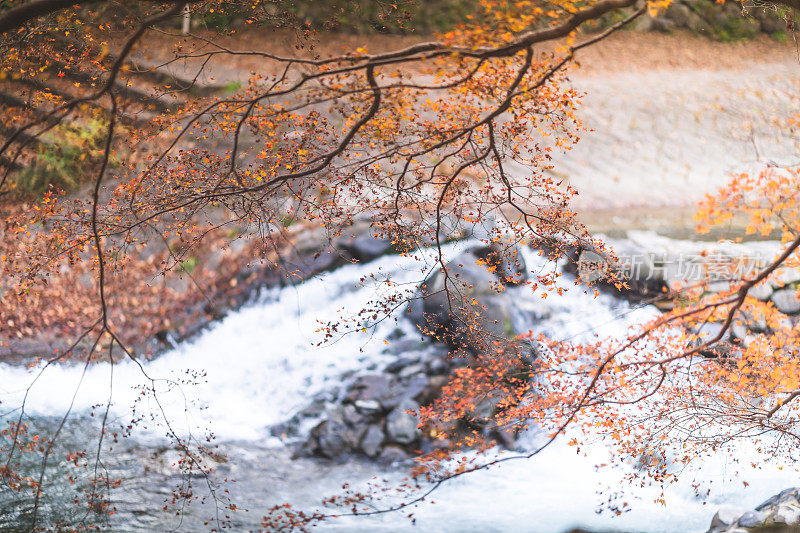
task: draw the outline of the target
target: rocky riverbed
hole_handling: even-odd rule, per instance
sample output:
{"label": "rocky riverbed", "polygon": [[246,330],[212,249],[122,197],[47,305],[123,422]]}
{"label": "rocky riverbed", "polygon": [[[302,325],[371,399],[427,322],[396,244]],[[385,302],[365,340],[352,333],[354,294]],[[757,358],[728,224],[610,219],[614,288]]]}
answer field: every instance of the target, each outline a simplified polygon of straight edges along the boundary
{"label": "rocky riverbed", "polygon": [[[236,516],[236,528],[256,529],[263,509],[288,501],[308,508],[346,482],[364,483],[378,475],[395,482],[407,472],[407,462],[416,452],[444,444],[417,427],[412,411],[432,400],[452,370],[468,359],[449,356],[460,333],[435,297],[419,301],[367,335],[349,335],[327,346],[316,347],[318,323],[364,307],[380,285],[362,282],[367,274],[418,288],[417,296],[436,294],[441,282],[431,253],[420,262],[391,255],[391,242],[373,237],[362,219],[327,247],[323,229],[298,225],[288,228],[282,271],[252,260],[251,243],[236,239],[231,246],[194,258],[192,276],[211,281],[210,302],[198,297],[170,316],[171,323],[145,342],[159,357],[143,363],[148,373],[182,386],[163,390],[166,411],[182,435],[212,431],[217,436],[219,477],[237,477],[232,494],[249,512]],[[729,172],[755,168],[766,160],[781,161],[797,152],[796,138],[775,133],[773,120],[795,109],[797,74],[793,50],[764,40],[720,54],[720,43],[685,41],[686,37],[659,35],[657,46],[634,35],[611,40],[587,74],[574,73],[573,84],[588,93],[582,113],[591,133],[572,152],[557,156],[558,177],[581,191],[576,206],[595,230],[611,230],[618,253],[639,269],[632,291],[623,297],[606,291],[596,299],[565,282],[566,296],[543,302],[513,283],[522,272],[546,268],[532,249],[520,248],[523,268],[515,262],[490,272],[477,263],[487,257],[479,242],[449,243],[446,260],[472,287],[461,296],[476,296],[493,315],[482,315],[483,324],[504,337],[530,328],[558,339],[591,340],[594,335],[614,336],[660,312],[646,301],[687,280],[684,268],[699,263],[699,249],[716,246],[724,257],[763,257],[775,252],[774,242],[712,245],[645,232],[624,232],[630,227],[655,227],[673,234],[690,234],[693,202],[725,183]],[[745,506],[738,511],[720,511],[711,526],[713,533],[792,523],[798,498],[792,490],[754,509],[752,504],[797,483],[790,464],[765,465],[763,470],[732,469],[727,457],[710,457],[694,475],[714,488],[707,504],[687,482],[666,488],[666,507],[653,502],[662,496],[659,487],[636,491],[631,511],[619,517],[596,513],[599,494],[617,494],[624,476],[595,467],[608,460],[601,445],[579,456],[562,441],[537,460],[477,475],[443,490],[436,505],[417,509],[421,530],[506,531],[521,529],[560,533],[576,526],[596,531],[703,532],[717,508],[726,504]],[[175,450],[165,445],[158,421],[134,433],[132,450],[118,456],[126,481],[115,497],[119,509],[114,530],[166,529],[180,524],[159,510],[180,474]],[[71,365],[53,366],[41,375],[27,401],[28,413],[43,424],[52,424],[71,403],[80,428],[68,434],[75,443],[96,442],[96,420],[88,413],[108,398],[110,365],[101,362],[85,371]],[[125,427],[146,383],[140,368],[128,361],[114,366],[114,424]],[[797,275],[789,272],[778,284],[758,287],[758,297],[777,306],[794,325],[798,321]],[[2,405],[17,405],[38,369],[1,363]],[[415,530],[393,514],[386,518],[329,525],[341,531]],[[483,430],[510,453],[535,447],[536,432],[513,436],[485,424]],[[735,325],[726,341],[738,346],[765,329],[757,321]],[[190,509],[184,523],[199,529],[211,511],[202,505]],[[191,283],[187,274],[164,290],[190,299]],[[39,342],[3,354],[51,352],[54,344]],[[502,297],[486,288],[499,284],[507,288]],[[740,449],[738,455],[745,464],[754,450]],[[62,494],[65,505],[75,496],[67,486]],[[440,342],[420,333],[420,327],[440,336]],[[61,506],[50,501],[54,517]],[[188,417],[187,404],[198,408]]]}

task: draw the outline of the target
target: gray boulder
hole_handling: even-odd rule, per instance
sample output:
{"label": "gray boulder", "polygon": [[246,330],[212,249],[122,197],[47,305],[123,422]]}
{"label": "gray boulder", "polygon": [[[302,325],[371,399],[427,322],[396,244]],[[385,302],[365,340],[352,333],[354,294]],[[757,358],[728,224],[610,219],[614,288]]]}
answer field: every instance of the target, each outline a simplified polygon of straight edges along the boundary
{"label": "gray boulder", "polygon": [[379,238],[372,235],[368,230],[358,235],[338,239],[335,243],[335,247],[346,252],[355,259],[361,262],[367,262],[375,259],[393,251],[393,244],[391,240],[386,238]]}
{"label": "gray boulder", "polygon": [[512,301],[506,293],[502,292],[503,280],[488,269],[475,253],[467,252],[458,256],[446,265],[446,273],[441,269],[433,273],[421,284],[416,298],[410,302],[407,312],[410,319],[422,331],[441,339],[454,349],[466,349],[475,353],[479,352],[489,339],[507,338],[512,332]]}
{"label": "gray boulder", "polygon": [[339,413],[334,412],[329,415],[328,420],[325,420],[312,429],[311,433],[312,441],[316,443],[316,449],[312,450],[312,454],[330,458],[338,458],[352,451],[357,440],[353,430],[346,425]]}
{"label": "gray boulder", "polygon": [[760,531],[767,532],[796,532],[800,523],[800,505],[797,488],[789,488],[771,497],[753,510],[744,511],[731,508],[724,508],[717,512],[713,518],[707,533],[743,533]]}
{"label": "gray boulder", "polygon": [[668,33],[673,32],[677,28],[677,24],[672,20],[668,18],[664,17],[657,17],[653,19],[652,28],[657,31]]}
{"label": "gray boulder", "polygon": [[784,490],[766,500],[756,507],[756,510],[763,511],[770,509],[770,508],[782,503],[795,501],[800,494],[800,488],[794,487],[784,489]]}
{"label": "gray boulder", "polygon": [[386,424],[387,436],[394,442],[405,445],[411,444],[421,436],[421,433],[417,426],[417,420],[415,416],[407,411],[411,410],[415,410],[419,408],[419,404],[412,400],[404,400],[393,409],[387,417]]}
{"label": "gray boulder", "polygon": [[753,287],[748,291],[748,295],[761,301],[769,301],[773,293],[773,288],[767,283],[762,283]]}
{"label": "gray boulder", "polygon": [[766,522],[767,516],[765,513],[758,511],[746,511],[738,520],[738,525],[742,527],[755,527],[762,526]]}
{"label": "gray boulder", "polygon": [[679,27],[686,28],[690,27],[690,21],[693,14],[690,8],[683,4],[673,3],[667,9],[665,16],[674,22]]}
{"label": "gray boulder", "polygon": [[384,434],[376,425],[370,425],[364,433],[361,439],[359,447],[363,453],[370,457],[376,457],[380,451],[381,446],[384,441]]}
{"label": "gray boulder", "polygon": [[798,298],[796,289],[792,288],[777,290],[771,295],[771,300],[778,310],[785,314],[792,315],[800,313],[800,298]]}
{"label": "gray boulder", "polygon": [[741,515],[743,510],[728,507],[724,507],[717,512],[712,519],[709,531],[724,530],[735,524]]}
{"label": "gray boulder", "polygon": [[519,285],[528,280],[528,275],[527,266],[523,257],[520,251],[517,247],[510,247],[505,249],[496,245],[491,245],[474,248],[470,252],[481,260],[487,265],[489,270],[493,271],[498,278],[506,285]]}
{"label": "gray boulder", "polygon": [[378,462],[385,464],[392,464],[405,461],[409,458],[408,454],[402,447],[394,445],[386,445],[383,449],[378,458]]}
{"label": "gray boulder", "polygon": [[391,377],[383,374],[367,374],[358,377],[350,389],[345,400],[352,402],[371,402],[375,401],[380,402],[385,396],[391,384]]}
{"label": "gray boulder", "polygon": [[786,504],[782,504],[771,514],[772,521],[777,524],[796,525],[800,524],[800,508],[796,505]]}
{"label": "gray boulder", "polygon": [[406,400],[413,400],[417,401],[428,396],[429,380],[428,375],[422,374],[418,374],[405,381],[394,381],[391,385],[384,393],[380,399],[381,406],[388,411],[396,407]]}

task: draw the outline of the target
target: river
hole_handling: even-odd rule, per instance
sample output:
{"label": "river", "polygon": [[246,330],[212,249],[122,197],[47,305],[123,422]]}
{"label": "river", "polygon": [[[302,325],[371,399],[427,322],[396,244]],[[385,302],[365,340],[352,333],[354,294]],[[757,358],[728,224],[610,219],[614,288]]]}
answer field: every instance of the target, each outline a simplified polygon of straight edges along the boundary
{"label": "river", "polygon": [[[365,332],[347,334],[318,347],[320,322],[355,313],[387,288],[380,280],[391,279],[401,290],[411,287],[432,264],[433,255],[424,253],[416,258],[387,256],[367,264],[346,266],[295,286],[264,291],[253,303],[232,313],[189,342],[140,366],[130,362],[54,366],[44,369],[0,364],[0,404],[6,409],[19,405],[32,381],[25,408],[34,427],[51,433],[71,404],[71,413],[47,471],[49,488],[43,512],[47,520],[76,518],[68,502],[75,496],[74,487],[65,482],[64,450],[84,447],[93,455],[104,405],[111,393],[110,426],[124,428],[133,417],[139,420],[131,435],[104,450],[104,467],[124,481],[111,495],[116,510],[109,525],[116,531],[168,530],[197,531],[215,512],[210,500],[192,503],[181,518],[161,507],[181,478],[171,463],[174,453],[166,448],[164,415],[178,435],[199,438],[212,431],[219,452],[229,456],[214,476],[218,480],[228,477],[237,480],[226,485],[239,510],[231,515],[235,530],[255,529],[269,506],[285,502],[307,509],[346,482],[357,485],[379,475],[395,481],[406,473],[408,466],[389,467],[358,459],[342,463],[291,457],[291,444],[273,436],[269,429],[307,406],[311,399],[330,397],[359,371],[381,368],[397,356],[387,351],[385,340],[416,333],[400,313]],[[416,527],[400,514],[325,522],[319,528],[337,531],[513,531],[562,532],[578,526],[597,531],[685,532],[704,531],[719,505],[752,507],[770,495],[796,483],[797,472],[776,463],[756,471],[748,467],[749,450],[737,449],[738,464],[725,454],[709,457],[665,491],[666,506],[656,503],[661,487],[626,488],[621,480],[627,468],[596,468],[608,459],[605,445],[584,446],[585,456],[559,441],[532,460],[512,461],[498,467],[451,481],[434,493],[435,504],[425,503],[416,508]],[[567,276],[561,277],[565,295],[544,300],[526,288],[514,288],[521,310],[522,327],[563,339],[582,340],[624,334],[628,328],[657,314],[653,307],[635,307],[608,294],[588,295]],[[30,503],[3,491],[1,528],[24,527],[14,516]],[[622,491],[632,510],[620,516],[596,512],[607,495]],[[529,249],[523,252],[531,270],[554,268]],[[690,481],[701,477],[712,490],[706,501],[696,497]],[[520,438],[521,449],[532,449],[539,438],[533,430]],[[156,379],[159,404],[141,391]],[[196,494],[202,497],[207,490],[199,477],[194,482]],[[447,254],[454,254],[469,243],[448,245]],[[13,409],[3,413],[7,420],[19,415]],[[101,518],[92,515],[86,520],[103,525]],[[369,274],[376,274],[372,282],[360,281]]]}

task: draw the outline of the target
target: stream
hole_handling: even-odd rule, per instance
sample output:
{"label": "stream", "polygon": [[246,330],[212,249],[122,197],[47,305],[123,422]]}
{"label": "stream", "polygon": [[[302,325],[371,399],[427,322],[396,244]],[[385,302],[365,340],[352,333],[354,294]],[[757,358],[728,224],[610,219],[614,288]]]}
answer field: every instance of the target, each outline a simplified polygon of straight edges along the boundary
{"label": "stream", "polygon": [[[407,473],[408,465],[383,466],[357,457],[344,463],[292,457],[292,442],[275,437],[269,428],[287,420],[315,399],[331,398],[360,371],[380,369],[397,357],[388,350],[394,339],[420,336],[399,311],[370,330],[343,335],[319,347],[321,322],[352,315],[387,290],[411,290],[435,262],[430,250],[415,257],[386,256],[370,263],[345,266],[292,287],[265,290],[253,303],[230,314],[198,336],[140,367],[132,362],[100,363],[85,367],[76,364],[29,368],[0,363],[0,413],[4,420],[15,420],[23,398],[32,428],[51,435],[69,408],[70,412],[46,472],[47,495],[40,511],[45,523],[79,520],[120,531],[200,531],[216,511],[201,477],[192,481],[198,498],[181,515],[161,508],[182,476],[171,466],[172,451],[167,448],[165,418],[176,435],[201,439],[211,432],[219,452],[228,456],[213,476],[237,480],[226,485],[239,509],[231,517],[233,530],[254,530],[270,506],[286,502],[307,510],[347,482],[357,486],[376,476],[397,481]],[[769,496],[796,483],[797,471],[776,463],[756,470],[749,467],[750,450],[737,449],[738,464],[723,454],[707,457],[679,482],[664,488],[665,505],[656,502],[662,487],[625,487],[621,481],[628,467],[595,467],[609,459],[603,444],[584,446],[580,454],[565,443],[568,435],[535,458],[511,462],[448,482],[434,494],[433,501],[415,507],[416,526],[400,513],[325,522],[318,529],[336,531],[510,531],[563,532],[579,526],[594,531],[681,532],[704,531],[720,505],[752,507]],[[563,340],[590,340],[597,336],[618,336],[657,313],[656,308],[635,306],[607,294],[587,294],[566,275],[558,279],[566,289],[564,296],[544,299],[524,287],[512,288],[521,310],[519,326]],[[122,485],[111,493],[116,512],[107,524],[99,515],[81,515],[71,504],[77,486],[66,483],[65,449],[85,448],[91,458],[96,452],[101,418],[111,396],[108,426],[123,429],[134,419],[138,420],[130,435],[114,443],[107,438],[103,464],[111,477],[123,478]],[[25,529],[20,513],[31,504],[5,489],[0,490],[0,530]],[[632,510],[619,516],[597,510],[608,495],[623,490]],[[527,248],[523,254],[530,271],[555,268]],[[706,501],[696,497],[690,481],[700,476],[712,490]],[[532,449],[541,438],[533,429],[518,440],[522,449]],[[457,254],[469,242],[447,245],[447,255]],[[146,392],[154,382],[158,401]]]}

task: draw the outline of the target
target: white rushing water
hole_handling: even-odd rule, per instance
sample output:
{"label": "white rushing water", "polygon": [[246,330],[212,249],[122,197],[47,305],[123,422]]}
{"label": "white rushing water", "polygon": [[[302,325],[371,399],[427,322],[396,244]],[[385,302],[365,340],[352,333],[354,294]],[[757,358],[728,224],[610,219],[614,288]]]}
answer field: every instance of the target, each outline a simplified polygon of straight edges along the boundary
{"label": "white rushing water", "polygon": [[[374,330],[346,335],[327,345],[318,346],[320,323],[359,311],[386,286],[358,282],[368,274],[410,287],[422,278],[426,263],[391,255],[368,264],[347,266],[299,285],[266,293],[258,302],[232,313],[195,339],[143,365],[148,375],[157,379],[185,379],[188,369],[205,374],[202,382],[167,391],[159,380],[159,401],[179,432],[211,429],[221,442],[269,440],[268,427],[284,420],[306,405],[314,394],[339,386],[345,373],[389,362],[384,341],[398,325],[411,335],[414,331],[404,319],[382,321]],[[658,532],[704,531],[719,504],[752,507],[768,496],[796,483],[796,471],[775,464],[756,472],[747,467],[749,452],[742,449],[739,465],[723,456],[708,459],[682,482],[666,488],[666,507],[653,502],[660,494],[658,487],[626,490],[633,510],[620,517],[594,512],[602,500],[621,489],[622,469],[594,468],[607,460],[607,450],[601,445],[583,447],[587,455],[576,455],[575,449],[558,442],[533,460],[512,462],[450,482],[435,495],[436,505],[424,505],[416,511],[419,531],[564,531],[577,525],[595,528]],[[562,277],[565,294],[544,299],[525,288],[514,289],[519,307],[538,317],[530,326],[560,339],[590,340],[596,336],[616,336],[656,314],[655,308],[635,308],[606,294],[595,298]],[[26,411],[33,415],[61,416],[72,402],[74,412],[84,412],[108,399],[111,365],[103,363],[89,367],[85,374],[80,366],[54,366],[42,371],[26,399]],[[113,418],[124,423],[146,380],[137,365],[123,361],[113,367]],[[40,371],[2,364],[0,368],[0,400],[5,411],[19,405],[27,388]],[[369,521],[336,522],[323,527],[345,531],[399,530],[411,525],[400,516],[388,515]],[[697,476],[713,484],[710,505],[695,497],[689,482]],[[549,268],[539,256],[524,251],[529,269]],[[145,442],[164,433],[151,427],[133,436]],[[455,254],[468,243],[449,245],[447,254]],[[147,397],[138,412],[156,409]],[[536,436],[526,435],[521,442],[531,444]]]}

